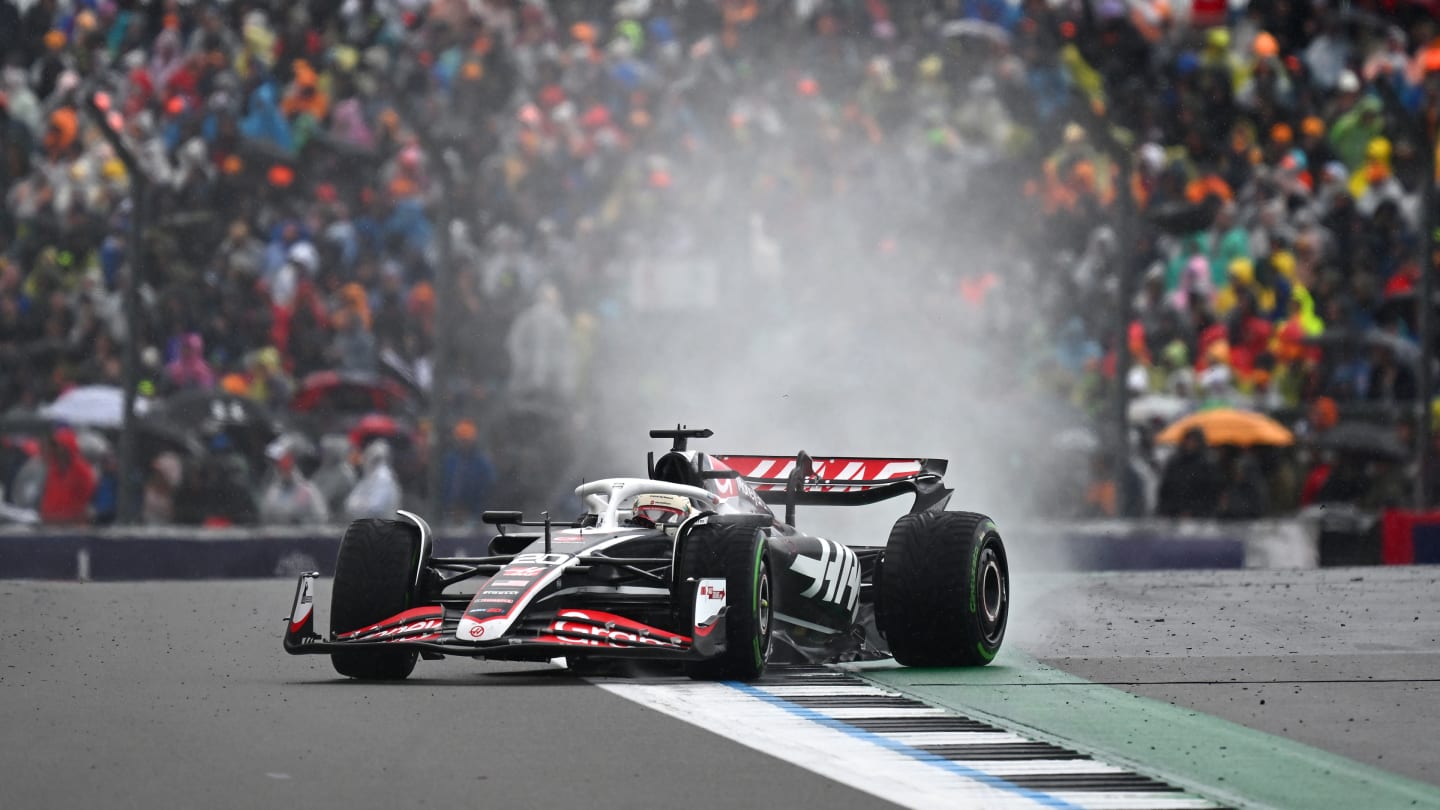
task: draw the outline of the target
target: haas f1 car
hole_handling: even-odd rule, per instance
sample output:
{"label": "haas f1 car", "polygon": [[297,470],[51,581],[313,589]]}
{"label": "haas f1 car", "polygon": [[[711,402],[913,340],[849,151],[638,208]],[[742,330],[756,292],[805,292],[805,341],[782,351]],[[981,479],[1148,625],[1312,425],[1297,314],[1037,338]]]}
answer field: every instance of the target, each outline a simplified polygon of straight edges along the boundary
{"label": "haas f1 car", "polygon": [[[947,463],[940,459],[730,455],[687,450],[687,439],[710,437],[712,431],[682,428],[650,431],[674,445],[657,459],[650,453],[647,478],[612,478],[585,483],[576,490],[586,509],[573,523],[526,519],[518,512],[487,511],[482,519],[497,528],[484,557],[434,557],[431,528],[418,516],[400,511],[398,520],[360,520],[349,525],[340,546],[334,577],[328,638],[313,632],[316,572],[301,574],[283,645],[292,654],[329,654],[338,673],[361,679],[404,679],[418,661],[452,655],[515,660],[565,659],[572,668],[583,669],[600,659],[643,658],[679,661],[693,678],[754,680],[771,664],[806,664],[887,657],[910,666],[984,665],[994,658],[1006,633],[1010,578],[1004,545],[993,521],[980,514],[944,510],[952,492],[941,480]],[[810,535],[794,527],[796,506],[869,504],[901,495],[914,495],[910,511],[898,519],[883,545],[850,544]]]}

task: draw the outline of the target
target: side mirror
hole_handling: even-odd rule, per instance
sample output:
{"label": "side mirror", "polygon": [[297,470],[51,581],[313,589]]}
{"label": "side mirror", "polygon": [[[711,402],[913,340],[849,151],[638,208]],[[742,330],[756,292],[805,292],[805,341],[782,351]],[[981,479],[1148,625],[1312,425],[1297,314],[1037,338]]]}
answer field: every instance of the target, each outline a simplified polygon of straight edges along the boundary
{"label": "side mirror", "polygon": [[522,512],[514,510],[487,510],[482,513],[481,520],[486,524],[498,526],[519,524],[523,517]]}

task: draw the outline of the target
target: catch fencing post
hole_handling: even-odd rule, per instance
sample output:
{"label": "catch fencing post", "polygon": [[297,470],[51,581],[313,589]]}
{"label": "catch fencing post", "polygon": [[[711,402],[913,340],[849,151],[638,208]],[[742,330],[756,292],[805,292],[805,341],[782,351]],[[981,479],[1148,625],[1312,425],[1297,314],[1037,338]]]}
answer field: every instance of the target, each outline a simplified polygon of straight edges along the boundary
{"label": "catch fencing post", "polygon": [[137,158],[108,118],[110,112],[108,95],[97,92],[86,93],[84,107],[125,168],[130,182],[131,209],[127,237],[128,270],[122,277],[122,309],[127,331],[122,356],[122,377],[123,401],[122,426],[118,454],[117,489],[117,523],[124,525],[136,523],[139,496],[137,484],[143,476],[136,469],[135,412],[140,336],[138,285],[143,272],[143,240],[148,218],[147,204],[150,182]]}
{"label": "catch fencing post", "polygon": [[1419,288],[1417,296],[1417,329],[1421,351],[1418,377],[1419,411],[1415,434],[1416,438],[1417,472],[1415,483],[1414,504],[1417,510],[1427,510],[1433,469],[1431,447],[1432,442],[1433,350],[1434,345],[1433,284],[1436,217],[1435,212],[1436,202],[1434,190],[1436,167],[1435,155],[1436,143],[1432,133],[1422,125],[1419,130],[1422,159],[1422,180],[1420,190],[1422,245]]}

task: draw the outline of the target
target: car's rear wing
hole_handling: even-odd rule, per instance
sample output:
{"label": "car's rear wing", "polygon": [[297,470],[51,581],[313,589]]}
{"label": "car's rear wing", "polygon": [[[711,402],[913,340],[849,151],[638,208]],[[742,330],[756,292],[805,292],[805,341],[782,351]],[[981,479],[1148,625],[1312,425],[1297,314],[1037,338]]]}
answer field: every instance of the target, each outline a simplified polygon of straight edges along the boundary
{"label": "car's rear wing", "polygon": [[[949,463],[943,459],[867,457],[813,457],[803,451],[794,456],[730,454],[711,454],[710,458],[742,478],[766,503],[786,506],[786,523],[794,525],[794,508],[798,505],[866,505],[909,493],[916,495],[911,512],[943,509],[954,490],[944,487],[943,476]],[[714,471],[706,476],[718,477]]]}

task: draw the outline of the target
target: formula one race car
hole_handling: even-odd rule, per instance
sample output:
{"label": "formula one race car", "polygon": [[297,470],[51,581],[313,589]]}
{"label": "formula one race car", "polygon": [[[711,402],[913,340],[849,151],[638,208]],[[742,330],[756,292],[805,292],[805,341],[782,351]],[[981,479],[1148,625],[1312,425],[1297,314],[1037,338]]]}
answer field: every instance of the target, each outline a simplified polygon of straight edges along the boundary
{"label": "formula one race car", "polygon": [[[651,430],[650,437],[674,440],[670,452],[648,459],[649,478],[612,478],[585,483],[576,490],[587,509],[575,522],[525,521],[519,512],[485,512],[484,521],[497,527],[485,557],[433,557],[431,528],[418,516],[400,511],[401,520],[361,520],[350,524],[340,546],[333,585],[328,639],[313,632],[314,573],[301,574],[283,646],[290,654],[328,653],[338,673],[361,679],[401,679],[411,674],[417,659],[454,655],[515,660],[565,659],[572,668],[586,669],[607,658],[654,658],[681,661],[692,678],[755,679],[769,663],[813,663],[886,657],[914,666],[984,665],[993,659],[1001,645],[1008,617],[1009,573],[1004,547],[994,523],[981,514],[943,511],[953,491],[943,486],[944,460],[908,458],[824,458],[710,454],[687,450],[687,439],[711,437],[711,430]],[[884,545],[851,545],[805,534],[794,527],[797,505],[868,505],[901,494],[914,494],[912,509],[895,523]],[[783,505],[783,522],[770,510]]]}

